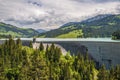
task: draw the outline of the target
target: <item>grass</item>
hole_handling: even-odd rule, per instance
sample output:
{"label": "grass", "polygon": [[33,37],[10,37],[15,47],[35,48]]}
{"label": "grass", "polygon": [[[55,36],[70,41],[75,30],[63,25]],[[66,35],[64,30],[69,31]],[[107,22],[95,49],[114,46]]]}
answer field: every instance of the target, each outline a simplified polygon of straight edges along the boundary
{"label": "grass", "polygon": [[72,24],[71,26],[60,28],[63,30],[71,29],[70,30],[75,29],[75,28]]}
{"label": "grass", "polygon": [[45,38],[45,35],[41,35],[43,36],[38,36],[41,38]]}
{"label": "grass", "polygon": [[66,34],[63,34],[56,37],[57,38],[76,38],[84,36],[83,35],[83,33],[81,29],[79,30],[75,30]]}

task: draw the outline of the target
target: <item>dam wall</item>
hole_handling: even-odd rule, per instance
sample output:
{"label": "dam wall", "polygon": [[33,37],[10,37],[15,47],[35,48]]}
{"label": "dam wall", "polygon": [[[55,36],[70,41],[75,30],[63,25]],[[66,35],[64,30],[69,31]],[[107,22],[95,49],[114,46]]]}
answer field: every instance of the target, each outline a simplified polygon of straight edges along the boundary
{"label": "dam wall", "polygon": [[120,64],[120,42],[78,42],[78,45],[81,44],[86,46],[88,50],[88,53],[98,62],[99,62],[100,65],[105,64],[106,67],[109,68],[111,67],[109,66],[117,66],[115,65]]}
{"label": "dam wall", "polygon": [[[115,66],[119,64],[120,64],[120,42],[103,42],[99,41],[101,42],[97,41],[54,41],[55,44],[62,46],[62,49],[63,47],[66,51],[70,51],[72,55],[73,54],[77,54],[79,52],[83,54],[84,54],[88,53],[98,64],[99,65],[103,65],[103,63],[106,67],[107,68],[109,69],[111,66]],[[47,42],[41,41],[46,44],[49,43],[49,44],[54,42]]]}

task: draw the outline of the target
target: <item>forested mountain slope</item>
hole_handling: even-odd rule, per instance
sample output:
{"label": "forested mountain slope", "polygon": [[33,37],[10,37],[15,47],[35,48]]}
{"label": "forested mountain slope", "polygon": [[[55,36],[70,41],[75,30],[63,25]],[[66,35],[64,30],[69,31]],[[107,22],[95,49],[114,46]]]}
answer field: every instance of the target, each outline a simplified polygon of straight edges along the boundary
{"label": "forested mountain slope", "polygon": [[0,37],[3,38],[8,37],[10,35],[14,37],[31,37],[38,34],[38,32],[33,29],[27,29],[19,28],[15,26],[8,24],[0,22]]}
{"label": "forested mountain slope", "polygon": [[71,22],[64,25],[57,29],[49,31],[45,33],[40,34],[38,37],[51,37],[66,38],[71,38],[86,37],[111,37],[112,33],[116,31],[116,30],[120,30],[120,17],[119,13],[118,15],[112,15],[108,14],[110,15],[99,15],[89,19],[85,20],[81,22]]}

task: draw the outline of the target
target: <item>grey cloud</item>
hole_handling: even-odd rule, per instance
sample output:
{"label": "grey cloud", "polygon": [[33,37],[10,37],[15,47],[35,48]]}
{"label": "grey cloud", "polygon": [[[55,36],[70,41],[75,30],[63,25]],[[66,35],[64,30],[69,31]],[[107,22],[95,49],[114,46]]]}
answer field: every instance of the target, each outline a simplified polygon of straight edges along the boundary
{"label": "grey cloud", "polygon": [[120,4],[119,0],[0,0],[0,17],[1,21],[4,21],[8,23],[13,24],[20,27],[25,27],[38,29],[38,28],[42,29],[46,29],[48,30],[57,28],[63,24],[69,22],[76,21],[80,21],[89,17],[99,14],[116,13],[118,13],[119,8],[118,7]]}
{"label": "grey cloud", "polygon": [[30,0],[26,1],[30,4],[32,4],[36,6],[42,7],[42,3],[40,1],[38,2]]}
{"label": "grey cloud", "polygon": [[120,1],[120,0],[74,0],[72,1],[84,2],[88,2],[86,3],[91,2],[95,2],[100,3],[100,2],[104,3],[107,2],[111,2]]}
{"label": "grey cloud", "polygon": [[17,20],[14,18],[10,18],[3,21],[8,22],[13,22],[23,26],[29,25],[28,26],[33,24],[40,23],[44,21],[46,21],[44,20],[48,17],[44,18],[46,17],[42,18],[37,18],[31,17],[32,19],[32,21],[29,17],[29,20]]}

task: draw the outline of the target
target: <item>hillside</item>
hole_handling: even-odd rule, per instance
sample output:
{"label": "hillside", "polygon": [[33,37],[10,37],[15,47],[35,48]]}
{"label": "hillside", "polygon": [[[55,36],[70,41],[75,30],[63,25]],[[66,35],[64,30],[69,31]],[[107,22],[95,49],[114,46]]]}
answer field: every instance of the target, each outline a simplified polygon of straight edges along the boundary
{"label": "hillside", "polygon": [[35,30],[40,33],[42,33],[46,32],[46,30],[40,29]]}
{"label": "hillside", "polygon": [[[58,38],[59,36],[63,36],[59,38],[74,38],[77,37],[75,38],[84,37],[111,37],[112,33],[116,31],[116,30],[120,30],[120,15],[99,15],[97,16],[96,16],[92,18],[85,20],[81,22],[71,22],[66,24],[62,26],[58,29],[52,30],[45,33],[40,34],[38,37],[54,37]],[[71,35],[68,34],[71,33]],[[64,36],[65,34],[65,37]]]}
{"label": "hillside", "polygon": [[7,24],[0,22],[0,38],[4,38],[10,36],[8,35],[12,35],[14,37],[31,37],[38,34],[38,32],[32,29],[27,29],[19,28],[9,24]]}

